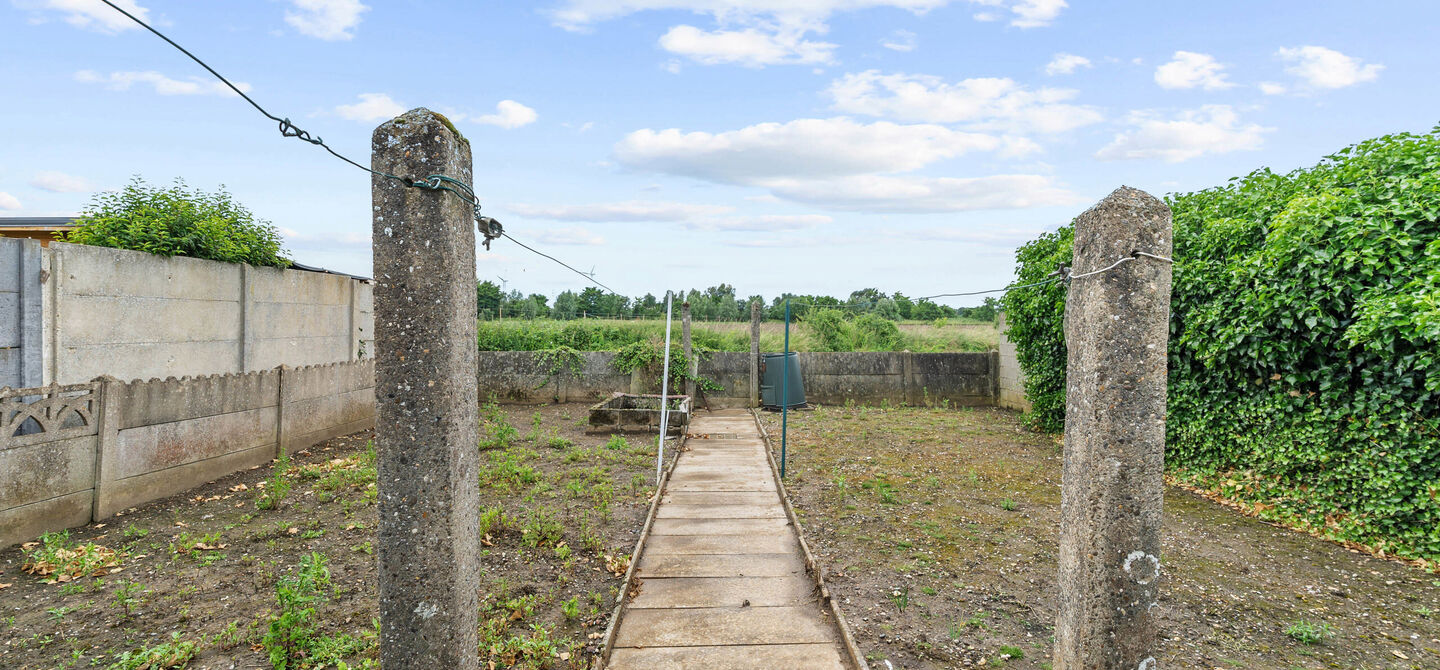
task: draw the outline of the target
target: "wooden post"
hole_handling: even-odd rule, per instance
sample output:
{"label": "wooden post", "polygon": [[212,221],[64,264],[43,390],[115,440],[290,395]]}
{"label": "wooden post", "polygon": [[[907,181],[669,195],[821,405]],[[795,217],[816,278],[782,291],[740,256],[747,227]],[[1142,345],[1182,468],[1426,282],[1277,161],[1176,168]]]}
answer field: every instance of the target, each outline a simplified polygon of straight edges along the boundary
{"label": "wooden post", "polygon": [[693,354],[691,334],[691,308],[688,300],[682,303],[682,351],[686,366],[686,377],[684,387],[684,394],[692,398],[692,407],[698,406],[693,402],[696,392],[694,377],[698,371],[698,366]]}
{"label": "wooden post", "polygon": [[[387,669],[478,668],[479,525],[475,219],[472,206],[451,192],[416,188],[389,177],[372,176],[376,385],[376,445],[378,453],[378,585],[381,628],[380,663]],[[439,173],[468,184],[472,181],[471,147],[446,119],[422,107],[380,125],[372,136],[372,169],[416,179]]]}
{"label": "wooden post", "polygon": [[751,305],[751,353],[749,371],[749,399],[750,407],[760,407],[759,379],[760,343],[761,305],[759,301],[753,301]]}
{"label": "wooden post", "polygon": [[[1144,192],[1123,186],[1076,219],[1072,279],[1068,290],[1064,326],[1068,350],[1067,395],[1059,557],[1059,602],[1054,659],[1055,670],[1156,670],[1155,611],[1161,577],[1160,561],[1167,376],[1168,319],[1171,288],[1171,213],[1165,204]],[[1112,270],[1081,276],[1121,262]]]}

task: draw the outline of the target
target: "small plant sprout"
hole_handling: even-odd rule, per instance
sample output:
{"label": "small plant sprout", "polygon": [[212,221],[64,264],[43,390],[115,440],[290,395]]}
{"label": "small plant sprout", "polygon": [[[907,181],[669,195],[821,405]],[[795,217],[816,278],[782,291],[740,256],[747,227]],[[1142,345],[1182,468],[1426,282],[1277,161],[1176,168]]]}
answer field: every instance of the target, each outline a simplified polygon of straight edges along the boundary
{"label": "small plant sprout", "polygon": [[1286,628],[1284,632],[1293,639],[1303,644],[1310,645],[1317,644],[1334,634],[1328,623],[1321,622],[1317,623],[1302,619],[1297,621]]}

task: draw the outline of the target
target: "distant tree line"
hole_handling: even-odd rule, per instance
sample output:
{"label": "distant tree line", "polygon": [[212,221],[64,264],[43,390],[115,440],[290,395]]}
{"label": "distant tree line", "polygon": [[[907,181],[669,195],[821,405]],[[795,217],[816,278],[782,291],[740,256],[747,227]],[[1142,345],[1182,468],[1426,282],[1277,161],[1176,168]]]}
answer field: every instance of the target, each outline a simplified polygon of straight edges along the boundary
{"label": "distant tree line", "polygon": [[[583,318],[656,319],[665,317],[664,297],[649,293],[637,298],[609,293],[592,286],[577,292],[567,290],[555,296],[553,303],[546,295],[535,293],[527,295],[515,289],[507,293],[498,285],[488,280],[477,283],[477,307],[481,319],[509,318],[570,320]],[[899,292],[887,294],[873,287],[852,292],[844,299],[823,295],[790,295],[792,318],[801,318],[814,308],[834,308],[852,315],[873,314],[889,320],[916,320],[931,321],[944,318],[958,318],[990,321],[995,318],[998,304],[995,298],[986,298],[981,306],[956,308],[924,300],[915,300]],[[763,306],[762,318],[766,320],[784,319],[785,300],[783,296],[767,300],[761,295],[739,298],[734,287],[724,283],[701,290],[691,289],[683,297],[690,302],[693,319],[705,321],[749,321],[751,303],[757,301]],[[679,313],[677,299],[676,318]]]}

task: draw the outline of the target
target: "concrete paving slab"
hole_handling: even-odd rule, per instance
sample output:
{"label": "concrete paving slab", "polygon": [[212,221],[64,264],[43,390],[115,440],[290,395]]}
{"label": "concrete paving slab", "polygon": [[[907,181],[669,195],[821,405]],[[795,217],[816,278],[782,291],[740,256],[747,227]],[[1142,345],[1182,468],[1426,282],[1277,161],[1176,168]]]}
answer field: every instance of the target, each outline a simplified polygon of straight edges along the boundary
{"label": "concrete paving slab", "polygon": [[799,544],[794,534],[788,530],[772,534],[758,535],[652,535],[647,539],[644,554],[666,554],[763,554],[784,553],[799,550]]}
{"label": "concrete paving slab", "polygon": [[668,488],[677,491],[708,491],[712,492],[719,491],[746,492],[776,492],[777,490],[773,482],[761,482],[734,480],[727,481],[696,481],[672,483]]}
{"label": "concrete paving slab", "polygon": [[750,535],[783,532],[789,530],[789,519],[782,517],[776,518],[720,518],[706,519],[686,518],[654,519],[651,530],[651,536],[672,535],[692,536],[697,535]]}
{"label": "concrete paving slab", "polygon": [[662,497],[661,506],[662,511],[666,505],[732,505],[779,504],[779,498],[777,493],[764,492],[710,492],[672,491],[667,493]]}
{"label": "concrete paving slab", "polygon": [[838,644],[839,637],[832,621],[816,606],[756,607],[681,609],[628,609],[616,633],[615,647],[713,646],[718,645],[822,643]]}
{"label": "concrete paving slab", "polygon": [[740,504],[667,504],[663,501],[657,512],[657,519],[758,519],[785,518],[785,511],[779,502]]}
{"label": "concrete paving slab", "polygon": [[639,608],[769,607],[796,606],[815,603],[815,590],[814,583],[799,575],[774,577],[670,578],[650,578],[642,580],[639,592],[631,602],[630,607]]}
{"label": "concrete paving slab", "polygon": [[616,649],[611,658],[610,668],[629,670],[753,670],[757,669],[796,670],[840,670],[846,667],[835,644],[788,644],[784,645],[748,645],[681,647],[654,647],[642,649]]}
{"label": "concrete paving slab", "polygon": [[636,574],[644,578],[677,577],[771,577],[794,576],[807,578],[803,561],[798,555],[791,553],[761,554],[659,554],[646,551],[636,568]]}

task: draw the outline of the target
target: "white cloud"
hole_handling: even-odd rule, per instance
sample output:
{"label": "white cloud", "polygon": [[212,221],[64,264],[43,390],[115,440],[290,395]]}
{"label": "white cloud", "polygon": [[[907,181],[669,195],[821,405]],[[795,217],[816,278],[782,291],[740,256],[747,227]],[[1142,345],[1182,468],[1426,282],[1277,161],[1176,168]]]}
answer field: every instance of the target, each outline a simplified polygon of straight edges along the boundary
{"label": "white cloud", "polygon": [[836,210],[896,213],[927,213],[993,209],[1023,208],[1078,204],[1083,201],[1075,194],[1056,185],[1051,177],[1032,175],[997,175],[974,178],[903,177],[880,175],[858,175],[829,179],[780,179],[768,181],[766,185],[777,195],[786,199]]}
{"label": "white cloud", "polygon": [[[496,126],[507,129],[515,129],[533,123],[538,119],[538,115],[534,109],[513,100],[501,100],[496,106],[497,113],[478,116],[471,119],[477,123]],[[463,115],[458,115],[456,120],[467,118]]]}
{"label": "white cloud", "polygon": [[948,84],[940,77],[899,73],[886,75],[874,70],[864,72],[848,74],[834,81],[827,91],[836,110],[860,114],[934,123],[967,123],[978,129],[997,129],[1024,132],[1058,133],[1100,121],[1104,117],[1093,107],[1066,103],[1078,94],[1076,90],[1053,88],[1029,89],[1008,78],[971,78]]}
{"label": "white cloud", "polygon": [[1337,89],[1376,79],[1384,66],[1379,64],[1362,64],[1362,60],[1325,47],[1315,46],[1302,46],[1291,48],[1280,48],[1277,52],[1278,57],[1289,64],[1286,71],[1304,81],[1310,87],[1320,89]]}
{"label": "white cloud", "polygon": [[21,209],[22,206],[20,201],[14,196],[7,192],[0,191],[0,210],[16,210]]}
{"label": "white cloud", "polygon": [[[129,89],[136,84],[147,85],[160,95],[210,95],[235,96],[234,92],[223,83],[198,76],[191,76],[184,80],[176,80],[156,71],[133,71],[113,72],[105,75],[89,70],[82,70],[75,73],[75,80],[84,83],[101,84],[110,90],[123,91]],[[233,82],[237,88],[244,92],[249,92],[252,87],[245,82]]]}
{"label": "white cloud", "polygon": [[679,25],[671,28],[659,41],[660,46],[667,51],[707,65],[734,64],[750,67],[759,67],[778,64],[824,64],[832,62],[835,44],[803,40],[804,31],[791,29],[772,31],[756,29],[705,31],[689,25]]}
{"label": "white cloud", "polygon": [[544,229],[533,232],[533,238],[542,243],[553,245],[582,246],[597,246],[605,244],[605,239],[581,227],[565,227],[567,228]]}
{"label": "white cloud", "polygon": [[[39,17],[43,17],[46,10],[64,13],[63,20],[74,27],[110,34],[114,34],[122,31],[141,28],[138,24],[98,0],[18,0],[14,3],[18,8],[32,10]],[[149,22],[149,9],[140,6],[133,0],[114,0],[117,5],[143,21]]]}
{"label": "white cloud", "polygon": [[1212,55],[1185,51],[1176,51],[1171,61],[1160,66],[1155,70],[1154,79],[1163,89],[1188,89],[1200,87],[1206,90],[1217,90],[1233,87],[1233,83],[1226,81],[1225,66],[1217,62]]}
{"label": "white cloud", "polygon": [[1023,28],[1041,27],[1050,25],[1068,4],[1065,0],[1017,0],[1009,7],[1016,16],[1011,20],[1011,25]]}
{"label": "white cloud", "polygon": [[536,205],[520,203],[508,205],[508,209],[520,215],[566,221],[599,222],[682,222],[704,217],[716,216],[732,212],[734,208],[727,206],[690,204],[686,203],[643,201],[625,201],[619,202],[572,205]]}
{"label": "white cloud", "polygon": [[801,230],[832,223],[834,218],[824,215],[806,214],[804,215],[774,215],[740,216],[703,220],[694,222],[689,226],[696,229],[718,231],[771,232]]}
{"label": "white cloud", "polygon": [[405,106],[385,94],[377,93],[359,93],[360,102],[348,105],[340,105],[335,108],[336,113],[344,119],[359,121],[370,121],[387,120],[400,115],[407,111]]}
{"label": "white cloud", "polygon": [[1046,65],[1045,70],[1046,74],[1052,76],[1066,74],[1071,74],[1079,68],[1088,68],[1093,66],[1091,62],[1088,58],[1081,56],[1062,52],[1055,54],[1051,61]]}
{"label": "white cloud", "polygon": [[1006,147],[1000,139],[988,135],[958,131],[934,124],[903,125],[887,122],[864,124],[843,117],[828,119],[801,119],[784,123],[762,123],[737,130],[717,133],[643,129],[630,133],[614,147],[617,160],[630,168],[695,177],[724,183],[749,184],[762,179],[794,175],[833,176],[881,172],[911,171],[937,161],[976,151],[993,151]]}
{"label": "white cloud", "polygon": [[881,45],[885,48],[902,52],[909,52],[914,50],[916,46],[917,34],[903,29],[894,31],[888,38],[882,40]]}
{"label": "white cloud", "polygon": [[1101,160],[1157,159],[1172,163],[1184,161],[1206,155],[1258,149],[1263,142],[1263,135],[1273,129],[1254,124],[1243,124],[1229,105],[1206,105],[1197,110],[1186,110],[1173,119],[1161,119],[1153,112],[1134,112],[1128,120],[1134,129],[1116,135],[1112,142],[1094,155]]}
{"label": "white cloud", "polygon": [[[740,22],[759,18],[785,22],[822,21],[837,12],[887,7],[909,11],[918,14],[949,4],[952,0],[564,0],[559,8],[549,12],[556,24],[568,30],[583,30],[596,23],[643,11],[668,10],[690,11],[699,14],[708,14],[723,22]],[[1056,0],[1019,0],[1023,4],[1046,4]]]}
{"label": "white cloud", "polygon": [[46,191],[60,193],[88,192],[94,190],[91,184],[85,179],[56,171],[43,171],[36,174],[29,183],[33,187]]}
{"label": "white cloud", "polygon": [[1288,90],[1288,88],[1282,84],[1274,82],[1261,82],[1257,85],[1263,94],[1268,95],[1280,95],[1285,94]]}
{"label": "white cloud", "polygon": [[290,0],[293,10],[285,12],[285,21],[302,34],[327,41],[348,40],[354,37],[352,30],[360,24],[362,14],[371,9],[357,0]]}

